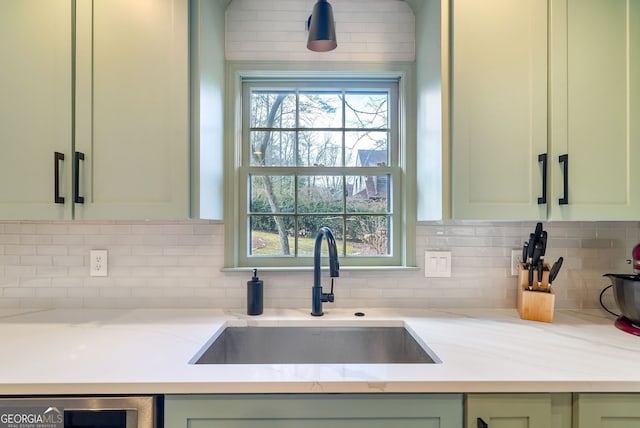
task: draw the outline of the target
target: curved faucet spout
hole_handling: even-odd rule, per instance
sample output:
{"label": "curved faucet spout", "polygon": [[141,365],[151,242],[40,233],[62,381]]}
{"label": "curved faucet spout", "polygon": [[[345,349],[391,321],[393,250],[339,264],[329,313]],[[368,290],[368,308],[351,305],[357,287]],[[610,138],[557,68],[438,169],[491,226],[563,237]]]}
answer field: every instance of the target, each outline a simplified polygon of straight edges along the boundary
{"label": "curved faucet spout", "polygon": [[[339,276],[339,267],[337,246],[334,235],[330,228],[323,226],[319,230],[316,236],[314,251],[314,282],[312,290],[312,310],[311,315],[316,316],[323,316],[322,302],[334,302],[333,285],[333,278]],[[326,238],[328,247],[329,259],[329,269],[332,280],[330,293],[323,293],[320,278],[321,280],[320,258],[321,260],[321,247],[323,238]]]}

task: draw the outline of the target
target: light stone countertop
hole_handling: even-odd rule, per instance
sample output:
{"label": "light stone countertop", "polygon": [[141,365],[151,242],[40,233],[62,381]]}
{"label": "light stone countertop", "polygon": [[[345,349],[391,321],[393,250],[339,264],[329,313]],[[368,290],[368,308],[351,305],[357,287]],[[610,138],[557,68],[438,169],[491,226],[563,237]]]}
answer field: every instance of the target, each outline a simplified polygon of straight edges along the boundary
{"label": "light stone countertop", "polygon": [[[0,395],[73,394],[228,393],[503,392],[640,392],[640,337],[622,332],[613,326],[614,319],[597,310],[583,311],[556,311],[554,323],[520,320],[516,310],[466,309],[455,310],[335,309],[325,304],[325,317],[311,317],[308,310],[266,310],[262,316],[249,317],[241,311],[195,310],[0,310]],[[441,360],[440,364],[196,365],[189,362],[225,323],[232,325],[406,325],[418,335]],[[354,317],[356,311],[366,312],[366,317]]]}

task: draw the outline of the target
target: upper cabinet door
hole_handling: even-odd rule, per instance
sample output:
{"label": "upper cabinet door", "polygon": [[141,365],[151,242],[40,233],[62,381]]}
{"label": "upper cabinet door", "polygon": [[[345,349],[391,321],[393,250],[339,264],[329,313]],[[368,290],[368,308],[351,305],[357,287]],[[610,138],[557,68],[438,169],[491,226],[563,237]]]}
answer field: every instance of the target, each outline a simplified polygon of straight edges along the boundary
{"label": "upper cabinet door", "polygon": [[452,217],[459,219],[538,219],[546,217],[546,205],[537,201],[543,196],[542,163],[538,161],[539,155],[547,152],[547,0],[542,0],[452,0],[451,80]]}
{"label": "upper cabinet door", "polygon": [[77,0],[76,6],[76,150],[84,154],[84,161],[79,161],[80,193],[85,202],[75,204],[75,217],[81,219],[183,219],[188,217],[189,199],[188,10],[188,0],[149,0],[132,2],[128,0]]}
{"label": "upper cabinet door", "polygon": [[[550,217],[556,220],[640,220],[640,72],[640,2],[635,0],[553,0],[551,4],[551,104],[551,143],[553,150],[552,176],[554,197],[552,201]],[[568,191],[567,204],[560,205],[557,200],[564,195],[564,182],[566,178]],[[568,154],[568,170],[558,163],[558,156]]]}
{"label": "upper cabinet door", "polygon": [[[67,219],[71,217],[71,203],[54,203],[55,165],[58,164],[59,196],[70,202],[69,181],[71,170],[72,125],[71,32],[71,2],[64,0],[8,0],[0,2],[0,94],[0,219]],[[60,152],[66,158],[55,163],[54,152]]]}

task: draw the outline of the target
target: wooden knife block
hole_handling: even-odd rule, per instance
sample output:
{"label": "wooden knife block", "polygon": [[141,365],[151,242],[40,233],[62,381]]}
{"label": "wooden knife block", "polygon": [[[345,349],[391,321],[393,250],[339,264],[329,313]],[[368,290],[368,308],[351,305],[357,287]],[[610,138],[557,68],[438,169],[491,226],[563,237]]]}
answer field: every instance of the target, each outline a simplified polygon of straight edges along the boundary
{"label": "wooden knife block", "polygon": [[[551,287],[548,292],[544,291],[535,291],[529,290],[528,283],[528,277],[529,271],[523,267],[522,262],[520,265],[518,282],[517,305],[518,311],[521,319],[545,322],[552,322],[554,313],[555,295]],[[534,270],[533,290],[547,290],[548,286],[549,270],[549,264],[544,265],[542,284],[538,287],[538,271]]]}

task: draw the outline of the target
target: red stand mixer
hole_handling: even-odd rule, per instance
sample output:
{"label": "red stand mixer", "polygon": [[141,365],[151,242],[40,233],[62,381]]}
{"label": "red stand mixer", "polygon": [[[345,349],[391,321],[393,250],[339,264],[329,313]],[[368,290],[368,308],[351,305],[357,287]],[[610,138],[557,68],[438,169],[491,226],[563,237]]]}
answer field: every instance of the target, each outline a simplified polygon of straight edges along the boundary
{"label": "red stand mixer", "polygon": [[[632,261],[634,274],[604,274],[611,280],[612,285],[604,289],[600,296],[600,301],[604,309],[618,317],[614,325],[621,330],[634,335],[640,336],[640,243],[632,249]],[[602,303],[602,295],[609,287],[613,287],[614,297],[617,304],[620,310],[620,314],[616,314],[605,307]]]}

